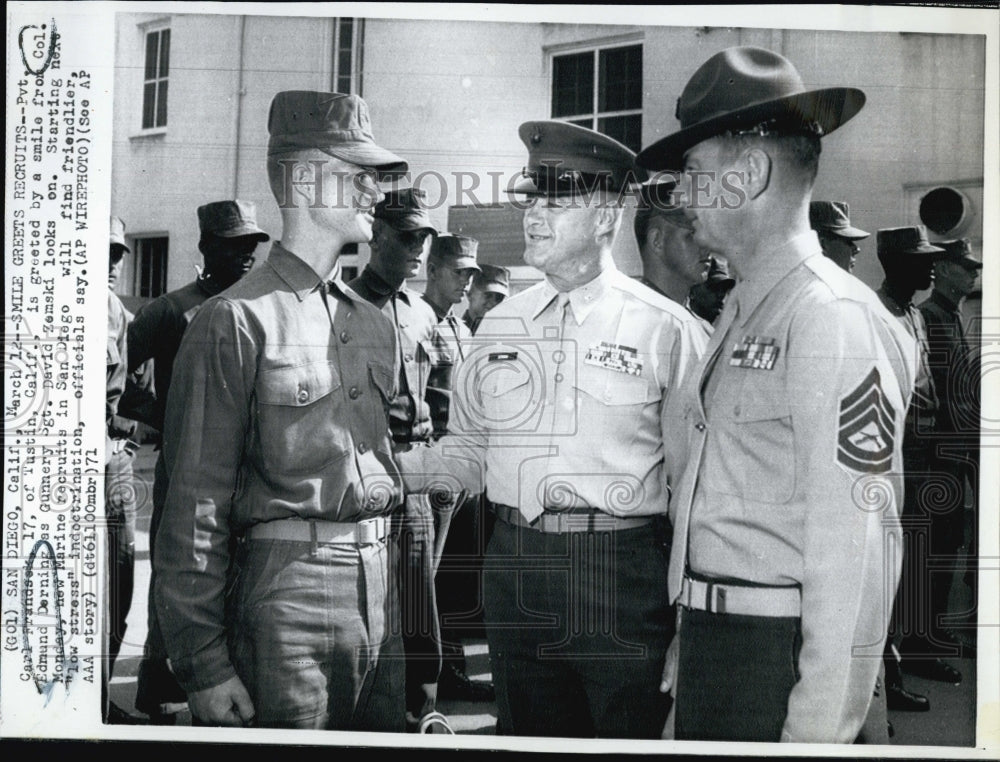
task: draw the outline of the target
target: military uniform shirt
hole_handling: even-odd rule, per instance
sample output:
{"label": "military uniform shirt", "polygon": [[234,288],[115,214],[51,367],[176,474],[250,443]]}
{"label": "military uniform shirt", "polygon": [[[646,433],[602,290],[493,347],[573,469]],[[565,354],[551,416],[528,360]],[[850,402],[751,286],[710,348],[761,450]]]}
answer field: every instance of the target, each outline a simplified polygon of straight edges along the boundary
{"label": "military uniform shirt", "polygon": [[174,361],[184,333],[189,323],[203,303],[218,291],[211,280],[200,278],[174,291],[163,295],[144,305],[130,324],[128,329],[129,371],[133,372],[149,359],[153,359],[153,374],[156,397],[153,413],[154,419],[146,422],[162,432],[164,415]]}
{"label": "military uniform shirt", "polygon": [[705,348],[702,330],[683,308],[645,288],[612,266],[590,282],[562,295],[546,280],[506,300],[485,316],[458,373],[452,397],[451,432],[434,448],[422,448],[400,459],[405,481],[444,479],[446,473],[454,474],[471,493],[481,492],[483,479],[490,501],[517,507],[529,522],[546,509],[589,507],[622,516],[664,514],[667,501],[663,439],[670,434],[661,429],[661,408]]}
{"label": "military uniform shirt", "polygon": [[431,366],[426,393],[426,398],[429,406],[435,438],[447,434],[453,377],[457,367],[464,358],[468,343],[472,337],[472,333],[466,324],[458,319],[451,308],[442,313],[424,294],[423,299],[434,310],[437,321],[431,336]]}
{"label": "military uniform shirt", "polygon": [[110,445],[109,441],[114,430],[119,401],[125,390],[127,378],[127,334],[128,314],[118,296],[109,290],[108,295],[108,317],[106,361],[106,445],[108,449],[106,460],[110,455]]}
{"label": "military uniform shirt", "polygon": [[380,312],[337,281],[327,284],[303,261],[276,242],[266,263],[202,306],[186,331],[177,358],[167,406],[163,445],[170,486],[157,539],[155,596],[167,649],[177,678],[188,692],[218,685],[235,674],[227,652],[223,610],[230,541],[257,523],[289,518],[350,522],[390,512],[400,499],[398,474],[392,460],[387,413],[398,376],[393,353],[393,328]]}
{"label": "military uniform shirt", "polygon": [[[705,355],[686,386],[676,427],[690,433],[690,456],[670,509],[675,528],[669,579],[671,600],[677,599],[685,565],[697,576],[759,585],[800,587],[802,645],[797,667],[801,677],[790,694],[782,740],[806,742],[853,742],[865,716],[879,667],[886,630],[886,616],[899,572],[899,560],[884,553],[890,534],[898,533],[902,462],[899,444],[915,371],[911,345],[871,290],[823,256],[815,233],[810,231],[764,256],[730,294]],[[870,648],[868,657],[854,655],[855,646]]]}
{"label": "military uniform shirt", "polygon": [[977,438],[980,426],[980,368],[976,354],[967,342],[961,314],[957,305],[936,289],[918,308],[924,319],[930,371],[939,397],[939,405],[937,413],[937,428],[942,432],[971,434]]}
{"label": "military uniform shirt", "polygon": [[433,311],[420,296],[404,284],[396,290],[369,267],[347,285],[363,298],[378,307],[396,329],[395,338],[401,370],[397,394],[390,406],[390,425],[394,438],[400,442],[425,441],[432,435],[431,410],[426,401],[427,384],[431,371],[433,348],[433,331],[437,321]]}

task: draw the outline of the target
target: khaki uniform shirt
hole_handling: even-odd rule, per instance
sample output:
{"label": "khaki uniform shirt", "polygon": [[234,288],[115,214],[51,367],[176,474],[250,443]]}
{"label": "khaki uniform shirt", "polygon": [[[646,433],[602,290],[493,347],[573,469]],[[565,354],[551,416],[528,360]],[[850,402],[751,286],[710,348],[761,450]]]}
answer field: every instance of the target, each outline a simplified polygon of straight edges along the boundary
{"label": "khaki uniform shirt", "polygon": [[663,440],[672,435],[661,428],[661,410],[705,348],[704,333],[687,311],[611,267],[591,282],[562,295],[546,280],[508,299],[485,315],[453,385],[450,433],[433,448],[421,448],[399,458],[405,480],[416,487],[455,478],[474,495],[485,487],[490,501],[517,507],[530,522],[546,508],[591,507],[619,516],[665,514],[667,501]]}
{"label": "khaki uniform shirt", "polygon": [[891,603],[899,573],[899,558],[885,552],[897,535],[902,483],[901,438],[916,367],[910,342],[870,289],[823,256],[816,235],[810,231],[772,252],[730,293],[705,356],[686,385],[681,406],[669,416],[678,430],[690,434],[688,461],[670,507],[675,529],[669,574],[670,599],[677,600],[685,568],[703,577],[768,586],[798,586],[801,590],[801,650],[797,664],[801,678],[791,691],[783,741],[853,743],[864,720],[878,673]]}
{"label": "khaki uniform shirt", "polygon": [[438,321],[433,330],[431,340],[431,366],[426,398],[429,406],[434,429],[434,435],[437,439],[447,433],[453,381],[454,375],[458,366],[464,358],[472,334],[467,325],[456,317],[452,309],[448,309],[444,314],[424,295],[424,300],[434,311]]}
{"label": "khaki uniform shirt", "polygon": [[275,242],[268,260],[225,292],[205,302],[186,330],[177,357],[167,405],[163,442],[169,485],[155,556],[155,596],[167,650],[180,684],[189,692],[217,685],[236,674],[228,657],[224,619],[224,594],[231,542],[256,523],[288,518],[352,522],[390,512],[400,500],[399,479],[391,455],[387,408],[395,393],[398,370],[395,363],[393,329],[381,312],[335,280],[328,285],[303,261]]}
{"label": "khaki uniform shirt", "polygon": [[937,427],[940,432],[966,434],[965,441],[973,440],[978,445],[981,409],[981,373],[978,354],[970,345],[967,339],[959,307],[936,289],[918,308],[924,318],[930,370],[939,396]]}
{"label": "khaki uniform shirt", "polygon": [[401,371],[397,394],[390,406],[390,425],[394,439],[399,443],[426,441],[430,438],[433,430],[430,408],[426,400],[428,380],[431,372],[433,350],[433,334],[437,320],[433,311],[419,295],[404,284],[398,289],[394,288],[368,267],[347,285],[359,295],[380,309],[395,328],[395,338]]}

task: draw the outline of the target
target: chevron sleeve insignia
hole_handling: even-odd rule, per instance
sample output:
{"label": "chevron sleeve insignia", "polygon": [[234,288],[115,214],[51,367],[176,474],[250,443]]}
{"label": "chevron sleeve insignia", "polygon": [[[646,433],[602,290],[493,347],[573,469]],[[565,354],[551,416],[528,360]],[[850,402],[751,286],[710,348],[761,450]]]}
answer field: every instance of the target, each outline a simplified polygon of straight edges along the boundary
{"label": "chevron sleeve insignia", "polygon": [[887,473],[891,468],[895,437],[895,411],[883,391],[878,368],[873,369],[858,386],[840,400],[839,411],[837,461],[846,468],[863,473],[876,474]]}

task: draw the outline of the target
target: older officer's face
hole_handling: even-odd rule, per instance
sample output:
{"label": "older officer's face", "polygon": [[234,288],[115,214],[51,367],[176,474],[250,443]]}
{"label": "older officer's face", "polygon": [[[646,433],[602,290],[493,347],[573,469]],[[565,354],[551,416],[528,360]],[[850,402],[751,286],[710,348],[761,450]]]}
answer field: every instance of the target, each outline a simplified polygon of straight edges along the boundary
{"label": "older officer's face", "polygon": [[580,264],[599,255],[600,248],[595,235],[599,212],[598,205],[573,197],[534,197],[524,215],[523,224],[526,246],[524,256],[525,262],[547,274],[558,275],[575,269]]}

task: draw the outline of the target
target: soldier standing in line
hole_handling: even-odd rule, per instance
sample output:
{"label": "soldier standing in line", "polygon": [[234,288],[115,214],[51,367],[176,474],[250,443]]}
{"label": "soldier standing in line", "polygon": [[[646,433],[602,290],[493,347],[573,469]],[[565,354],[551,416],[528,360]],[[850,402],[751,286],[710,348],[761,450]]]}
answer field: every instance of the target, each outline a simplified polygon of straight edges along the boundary
{"label": "soldier standing in line", "polygon": [[[257,226],[255,205],[239,200],[225,200],[202,205],[197,210],[200,232],[199,248],[204,259],[204,267],[191,283],[154,299],[140,309],[128,329],[128,366],[132,373],[151,360],[155,395],[149,417],[142,422],[161,432],[164,426],[164,414],[175,357],[188,324],[206,300],[228,288],[249,272],[255,261],[254,253],[259,243],[269,241],[269,235]],[[149,716],[153,724],[174,724],[178,710],[186,701],[186,697],[169,668],[152,597],[153,584],[151,580],[149,602],[149,625],[138,675],[135,708]],[[155,538],[160,521],[167,489],[167,478],[162,448],[155,463],[150,530],[150,564],[155,560]]]}

